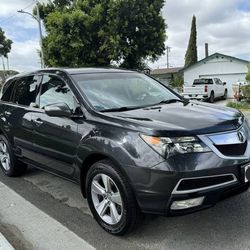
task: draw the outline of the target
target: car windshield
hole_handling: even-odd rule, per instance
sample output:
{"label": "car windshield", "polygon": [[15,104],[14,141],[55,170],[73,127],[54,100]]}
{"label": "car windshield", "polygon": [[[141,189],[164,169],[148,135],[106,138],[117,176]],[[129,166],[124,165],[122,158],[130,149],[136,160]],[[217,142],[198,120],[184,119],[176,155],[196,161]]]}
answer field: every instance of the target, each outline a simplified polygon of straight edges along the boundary
{"label": "car windshield", "polygon": [[109,73],[87,74],[76,74],[71,76],[76,82],[88,99],[94,108],[98,111],[103,111],[116,110],[121,109],[121,111],[136,108],[138,108],[155,105],[164,101],[167,103],[167,101],[174,99],[178,101],[179,100],[178,96],[173,93],[166,88],[155,80],[149,77],[144,74],[134,72],[132,73]]}

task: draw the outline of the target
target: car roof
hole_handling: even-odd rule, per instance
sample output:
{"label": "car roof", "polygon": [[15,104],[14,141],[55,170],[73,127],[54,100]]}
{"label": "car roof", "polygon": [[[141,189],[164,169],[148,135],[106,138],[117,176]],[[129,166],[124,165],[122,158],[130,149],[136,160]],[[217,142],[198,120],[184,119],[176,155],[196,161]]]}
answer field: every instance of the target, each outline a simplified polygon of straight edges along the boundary
{"label": "car roof", "polygon": [[46,73],[53,72],[63,72],[67,73],[71,75],[78,74],[86,74],[105,73],[131,73],[136,71],[117,68],[102,68],[94,67],[90,68],[90,67],[88,68],[46,68],[38,70],[27,72],[23,72],[13,76],[7,79],[8,80],[14,78],[22,77],[43,72]]}

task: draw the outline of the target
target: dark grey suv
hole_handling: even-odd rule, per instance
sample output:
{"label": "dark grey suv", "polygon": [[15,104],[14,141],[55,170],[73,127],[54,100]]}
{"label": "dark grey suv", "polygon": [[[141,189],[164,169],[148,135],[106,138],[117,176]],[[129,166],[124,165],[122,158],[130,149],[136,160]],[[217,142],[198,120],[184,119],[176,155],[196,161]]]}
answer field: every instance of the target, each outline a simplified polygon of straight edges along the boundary
{"label": "dark grey suv", "polygon": [[230,195],[244,191],[249,187],[249,164],[250,160],[249,127],[243,115],[235,110],[197,102],[187,101],[149,76],[138,72],[115,69],[89,68],[85,69],[47,69],[15,76],[7,81],[3,88],[0,106],[0,158],[2,171],[9,176],[17,176],[24,173],[28,164],[79,183],[84,197],[88,199],[89,206],[97,222],[107,231],[113,234],[120,235],[132,230],[138,221],[142,212],[169,216],[188,213],[213,206],[217,201]]}

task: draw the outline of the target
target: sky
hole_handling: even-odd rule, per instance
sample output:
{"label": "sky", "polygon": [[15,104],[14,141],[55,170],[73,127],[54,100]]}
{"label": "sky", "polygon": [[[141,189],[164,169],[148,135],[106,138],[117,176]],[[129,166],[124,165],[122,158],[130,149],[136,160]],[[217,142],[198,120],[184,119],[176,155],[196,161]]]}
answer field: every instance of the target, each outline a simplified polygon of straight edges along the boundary
{"label": "sky", "polygon": [[[250,60],[250,0],[166,0],[162,13],[167,25],[166,31],[167,35],[166,46],[172,47],[169,55],[170,67],[176,67],[183,66],[185,53],[188,43],[190,32],[192,16],[196,14],[197,22],[197,36],[198,56],[199,60],[204,58],[204,45],[207,41],[209,45],[209,54],[217,52],[245,59]],[[20,71],[27,71],[36,69],[40,67],[40,61],[37,51],[39,48],[39,41],[38,24],[31,16],[23,14],[17,13],[17,10],[22,9],[26,11],[31,12],[36,0],[0,0],[0,26],[5,32],[7,37],[13,41],[12,49],[9,57],[10,68]],[[166,55],[162,55],[155,63],[149,63],[150,68],[161,68],[166,67],[167,63]]]}

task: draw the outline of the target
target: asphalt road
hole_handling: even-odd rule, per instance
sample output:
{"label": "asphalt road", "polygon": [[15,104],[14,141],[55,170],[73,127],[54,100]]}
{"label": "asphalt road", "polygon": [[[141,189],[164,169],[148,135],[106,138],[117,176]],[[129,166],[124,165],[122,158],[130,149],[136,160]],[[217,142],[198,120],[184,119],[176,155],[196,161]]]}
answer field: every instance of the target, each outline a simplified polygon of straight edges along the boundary
{"label": "asphalt road", "polygon": [[[200,212],[184,216],[167,218],[147,215],[138,229],[128,236],[122,237],[115,237],[108,234],[102,230],[94,220],[90,214],[86,200],[82,198],[79,187],[75,184],[35,169],[30,168],[25,176],[18,178],[9,178],[4,176],[0,170],[0,181],[29,201],[35,206],[56,220],[97,249],[180,249],[250,249],[250,190],[237,196],[232,197],[219,203],[214,207]],[[31,245],[22,237],[22,233],[8,225],[0,223],[0,229],[5,235],[14,245],[17,249],[27,249],[31,250]]]}

